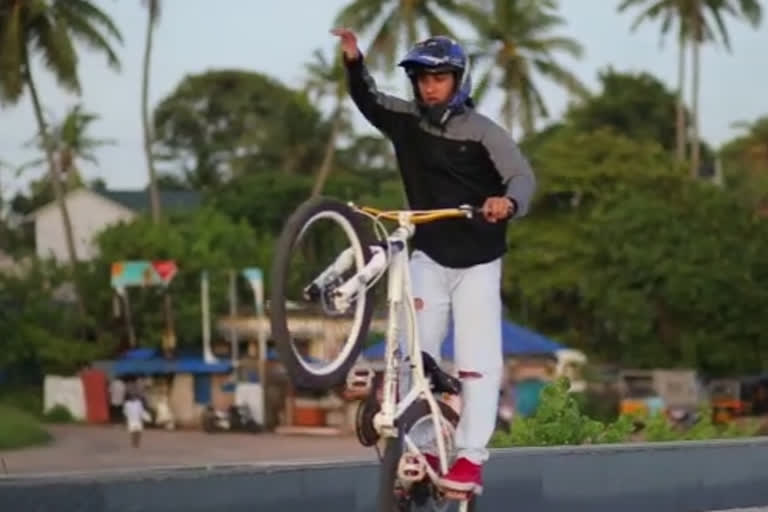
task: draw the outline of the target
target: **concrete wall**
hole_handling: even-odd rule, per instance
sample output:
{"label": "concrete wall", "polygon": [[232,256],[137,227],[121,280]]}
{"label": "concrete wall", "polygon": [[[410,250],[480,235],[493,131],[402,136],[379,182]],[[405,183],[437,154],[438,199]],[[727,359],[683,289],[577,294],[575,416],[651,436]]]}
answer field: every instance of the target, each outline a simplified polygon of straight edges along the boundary
{"label": "concrete wall", "polygon": [[[768,438],[750,440],[558,448],[531,448],[494,451],[486,470],[485,493],[478,502],[477,511],[561,512],[693,512],[723,510],[768,505]],[[368,462],[346,462],[294,466],[270,464],[203,468],[183,468],[91,475],[0,478],[0,511],[40,512],[44,511],[155,512],[264,512],[268,511],[293,512],[312,510],[355,512],[374,512],[377,466]]]}

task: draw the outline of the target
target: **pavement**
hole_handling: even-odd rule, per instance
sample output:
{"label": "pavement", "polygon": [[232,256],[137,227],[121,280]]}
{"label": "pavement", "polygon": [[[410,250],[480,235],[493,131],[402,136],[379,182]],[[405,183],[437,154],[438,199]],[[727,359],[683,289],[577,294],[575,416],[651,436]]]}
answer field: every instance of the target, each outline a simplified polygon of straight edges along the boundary
{"label": "pavement", "polygon": [[13,475],[105,471],[121,471],[146,468],[197,465],[258,464],[295,464],[333,460],[376,460],[376,450],[361,446],[355,436],[341,437],[282,435],[267,433],[253,434],[224,432],[211,434],[200,431],[169,431],[152,429],[144,430],[140,447],[132,448],[128,434],[123,426],[99,426],[56,425],[48,427],[55,441],[47,446],[26,448],[20,450],[0,451],[0,474]]}

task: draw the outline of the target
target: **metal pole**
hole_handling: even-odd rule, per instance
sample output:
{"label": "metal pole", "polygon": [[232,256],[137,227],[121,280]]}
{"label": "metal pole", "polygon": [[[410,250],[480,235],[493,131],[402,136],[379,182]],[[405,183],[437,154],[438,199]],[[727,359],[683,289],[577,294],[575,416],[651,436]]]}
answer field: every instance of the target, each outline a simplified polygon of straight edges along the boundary
{"label": "metal pole", "polygon": [[264,326],[265,320],[264,316],[263,295],[263,281],[259,280],[254,285],[256,313],[258,329],[259,357],[259,376],[261,388],[262,425],[267,425],[267,353],[267,343]]}
{"label": "metal pole", "polygon": [[237,369],[239,365],[239,343],[237,331],[234,325],[235,318],[237,314],[237,292],[236,287],[237,273],[233,269],[230,273],[230,287],[229,291],[230,305],[230,317],[233,324],[230,330],[231,350],[231,358],[233,367],[235,370],[235,380],[239,381]]}
{"label": "metal pole", "polygon": [[203,351],[203,356],[206,363],[213,363],[217,359],[213,356],[210,345],[210,319],[209,296],[209,289],[208,274],[206,270],[203,270],[201,278],[201,304]]}

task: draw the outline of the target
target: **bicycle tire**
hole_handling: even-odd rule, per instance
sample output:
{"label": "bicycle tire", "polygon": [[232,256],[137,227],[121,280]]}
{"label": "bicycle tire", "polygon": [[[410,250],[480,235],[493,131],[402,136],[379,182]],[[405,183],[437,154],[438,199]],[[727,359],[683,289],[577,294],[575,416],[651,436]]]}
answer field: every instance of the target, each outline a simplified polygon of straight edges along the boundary
{"label": "bicycle tire", "polygon": [[[384,451],[381,459],[377,500],[377,512],[408,512],[412,510],[410,504],[401,502],[394,492],[397,476],[397,470],[403,447],[403,433],[408,431],[423,417],[431,415],[431,409],[427,400],[421,399],[412,403],[404,412],[398,420],[398,438],[387,438]],[[444,402],[438,401],[438,406],[443,417],[448,420],[455,429],[460,419],[456,411]],[[474,512],[476,504],[476,499],[474,495],[469,501],[468,512]]]}
{"label": "bicycle tire", "polygon": [[364,263],[370,262],[371,256],[370,247],[372,240],[360,223],[361,216],[346,204],[335,199],[324,197],[315,197],[304,202],[292,213],[284,226],[277,244],[270,275],[270,311],[271,333],[276,344],[277,352],[289,375],[293,384],[298,390],[315,391],[323,391],[337,387],[345,383],[349,371],[359,355],[370,325],[373,309],[372,293],[370,289],[357,300],[364,300],[362,317],[355,332],[350,333],[347,343],[352,345],[342,361],[338,362],[334,369],[326,373],[313,371],[306,367],[295,352],[288,326],[286,303],[286,281],[291,253],[295,243],[307,223],[319,214],[330,213],[339,224],[343,218],[346,223],[345,231],[354,238],[352,242],[362,254]]}

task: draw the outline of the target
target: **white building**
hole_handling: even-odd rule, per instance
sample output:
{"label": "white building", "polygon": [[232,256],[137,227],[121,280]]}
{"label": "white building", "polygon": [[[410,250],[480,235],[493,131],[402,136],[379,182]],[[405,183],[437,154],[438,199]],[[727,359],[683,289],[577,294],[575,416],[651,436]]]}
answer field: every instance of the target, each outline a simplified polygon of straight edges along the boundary
{"label": "white building", "polygon": [[[72,227],[76,253],[79,260],[87,262],[98,255],[98,248],[95,240],[97,235],[106,228],[122,221],[128,222],[149,209],[149,194],[147,190],[130,191],[92,190],[84,187],[69,192],[65,198]],[[30,213],[25,219],[34,223],[34,233],[36,253],[39,258],[52,258],[61,263],[69,261],[65,232],[58,203],[53,201]],[[200,204],[200,194],[194,191],[171,190],[161,192],[161,201],[164,211],[168,209],[196,207]]]}

